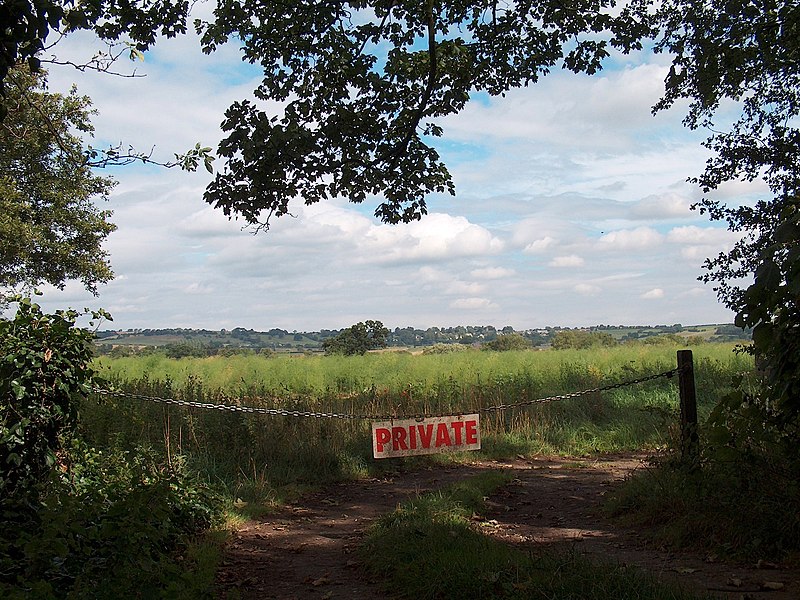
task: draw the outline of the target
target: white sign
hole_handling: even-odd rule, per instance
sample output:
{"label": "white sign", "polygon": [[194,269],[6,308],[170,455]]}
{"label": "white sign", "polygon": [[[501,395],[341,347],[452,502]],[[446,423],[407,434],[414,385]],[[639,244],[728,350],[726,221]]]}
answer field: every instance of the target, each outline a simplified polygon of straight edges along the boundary
{"label": "white sign", "polygon": [[413,418],[372,423],[372,438],[374,459],[438,453],[451,451],[480,450],[479,414],[470,415],[448,416],[419,419]]}

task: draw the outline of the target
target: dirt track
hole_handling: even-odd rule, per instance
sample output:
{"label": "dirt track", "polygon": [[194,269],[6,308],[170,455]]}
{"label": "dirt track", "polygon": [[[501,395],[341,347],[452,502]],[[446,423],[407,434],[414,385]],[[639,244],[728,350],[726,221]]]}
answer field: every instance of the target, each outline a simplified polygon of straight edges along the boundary
{"label": "dirt track", "polygon": [[[783,600],[800,599],[800,571],[726,564],[692,553],[679,554],[646,546],[635,531],[617,528],[599,514],[598,505],[603,494],[637,468],[645,468],[640,456],[616,456],[597,459],[542,458],[529,460],[475,462],[469,465],[403,473],[391,478],[343,483],[310,495],[259,522],[249,523],[235,534],[227,548],[225,560],[218,576],[219,598],[297,600],[372,599],[389,598],[376,583],[368,579],[353,553],[370,522],[407,498],[445,485],[486,469],[513,469],[515,481],[490,499],[484,520],[476,523],[486,533],[513,544],[545,546],[574,551],[596,559],[644,568],[663,580],[678,582],[695,590],[737,600],[759,599]],[[780,591],[765,591],[764,581],[784,585]]]}

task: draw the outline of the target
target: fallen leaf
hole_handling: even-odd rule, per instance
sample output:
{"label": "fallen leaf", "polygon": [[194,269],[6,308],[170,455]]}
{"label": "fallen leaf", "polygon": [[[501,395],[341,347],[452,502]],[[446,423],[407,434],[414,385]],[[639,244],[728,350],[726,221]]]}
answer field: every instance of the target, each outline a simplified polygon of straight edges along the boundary
{"label": "fallen leaf", "polygon": [[311,582],[312,586],[316,587],[324,585],[327,585],[331,583],[329,576],[329,574],[326,574]]}
{"label": "fallen leaf", "polygon": [[741,579],[732,577],[727,581],[727,585],[732,586],[737,588],[742,586],[743,582]]}

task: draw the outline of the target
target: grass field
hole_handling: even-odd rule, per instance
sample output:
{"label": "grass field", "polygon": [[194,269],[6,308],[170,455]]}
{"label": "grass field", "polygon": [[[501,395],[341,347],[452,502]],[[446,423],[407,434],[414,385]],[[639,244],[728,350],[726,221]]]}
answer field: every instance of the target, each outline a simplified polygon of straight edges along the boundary
{"label": "grass field", "polygon": [[[386,353],[351,356],[246,356],[170,359],[157,355],[98,360],[99,367],[111,384],[127,392],[180,400],[363,415],[469,413],[500,404],[516,403],[623,382],[673,369],[676,364],[675,348],[637,346],[579,351],[462,352],[440,355]],[[210,480],[226,487],[231,496],[264,501],[297,484],[366,475],[389,466],[372,460],[369,419],[323,419],[244,414],[167,405],[138,399],[110,398],[84,406],[82,420],[83,435],[98,445],[148,445],[164,453],[168,459],[186,461]],[[482,455],[583,454],[659,447],[666,444],[675,430],[678,411],[677,378],[673,377],[571,399],[482,414]],[[731,345],[705,344],[693,348],[701,417],[738,374],[751,368],[751,358],[733,353]],[[397,459],[405,462],[460,459],[455,457]]]}

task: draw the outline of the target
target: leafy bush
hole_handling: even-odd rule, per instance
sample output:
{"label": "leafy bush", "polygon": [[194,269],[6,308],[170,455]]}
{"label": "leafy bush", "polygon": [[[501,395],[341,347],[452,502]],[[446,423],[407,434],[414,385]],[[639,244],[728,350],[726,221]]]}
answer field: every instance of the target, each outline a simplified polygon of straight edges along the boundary
{"label": "leafy bush", "polygon": [[[196,587],[185,581],[186,569],[175,561],[176,554],[190,537],[210,527],[221,511],[220,500],[173,459],[167,467],[146,450],[97,452],[77,439],[78,404],[98,382],[92,363],[92,332],[76,327],[76,320],[86,313],[70,310],[46,314],[29,298],[16,297],[17,310],[13,319],[0,319],[0,514],[4,525],[0,532],[0,598],[46,598],[198,597],[181,591]],[[90,313],[93,318],[110,317],[100,310]]]}
{"label": "leafy bush", "polygon": [[[89,393],[95,373],[92,365],[92,332],[75,327],[76,320],[83,314],[73,310],[57,311],[53,315],[43,313],[40,307],[28,298],[16,297],[17,310],[13,319],[0,319],[0,495],[32,494],[55,464],[62,438],[74,429],[77,418],[77,399]],[[105,312],[91,312],[93,318],[108,317]]]}
{"label": "leafy bush", "polygon": [[218,496],[186,471],[179,461],[170,468],[158,463],[153,453],[143,449],[132,451],[117,450],[101,452],[76,441],[63,455],[70,469],[61,475],[54,475],[46,492],[34,507],[5,498],[0,504],[6,526],[0,533],[0,596],[7,598],[60,598],[171,597],[163,591],[178,587],[185,570],[175,561],[176,553],[195,535],[209,528],[220,517],[222,504]]}

